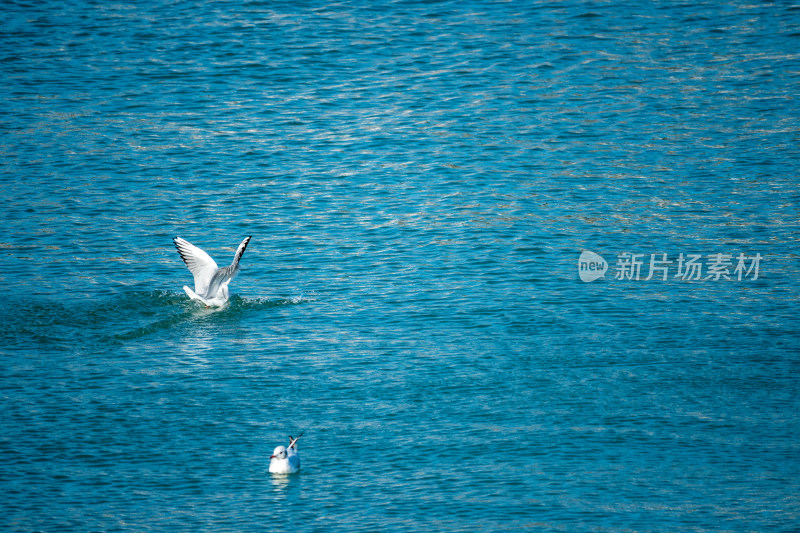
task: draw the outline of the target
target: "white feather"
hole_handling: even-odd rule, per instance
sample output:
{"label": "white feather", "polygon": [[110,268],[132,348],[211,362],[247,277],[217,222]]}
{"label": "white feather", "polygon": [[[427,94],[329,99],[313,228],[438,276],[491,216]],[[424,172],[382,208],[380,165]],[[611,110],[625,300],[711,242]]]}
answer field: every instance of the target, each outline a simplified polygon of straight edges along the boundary
{"label": "white feather", "polygon": [[194,277],[194,291],[184,285],[184,290],[191,299],[199,301],[208,306],[220,306],[225,304],[229,298],[228,285],[239,270],[239,262],[251,238],[250,235],[240,243],[237,249],[232,264],[220,269],[214,260],[204,251],[198,247],[179,237],[173,239],[179,254]]}

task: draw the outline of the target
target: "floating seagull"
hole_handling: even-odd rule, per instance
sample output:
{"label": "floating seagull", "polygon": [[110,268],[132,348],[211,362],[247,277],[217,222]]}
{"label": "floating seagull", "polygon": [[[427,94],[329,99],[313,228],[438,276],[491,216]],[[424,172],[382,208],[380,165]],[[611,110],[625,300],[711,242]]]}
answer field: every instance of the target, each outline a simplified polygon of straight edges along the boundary
{"label": "floating seagull", "polygon": [[237,249],[231,265],[220,269],[213,259],[204,251],[179,237],[172,239],[181,257],[193,275],[195,287],[193,292],[187,285],[182,288],[192,300],[197,300],[208,306],[223,306],[229,299],[228,285],[239,270],[239,262],[251,238],[249,235],[241,243]]}
{"label": "floating seagull", "polygon": [[296,442],[303,434],[302,433],[296,438],[289,437],[290,443],[288,447],[280,446],[276,447],[270,460],[269,472],[277,474],[288,474],[297,472],[300,468],[300,457],[297,451]]}

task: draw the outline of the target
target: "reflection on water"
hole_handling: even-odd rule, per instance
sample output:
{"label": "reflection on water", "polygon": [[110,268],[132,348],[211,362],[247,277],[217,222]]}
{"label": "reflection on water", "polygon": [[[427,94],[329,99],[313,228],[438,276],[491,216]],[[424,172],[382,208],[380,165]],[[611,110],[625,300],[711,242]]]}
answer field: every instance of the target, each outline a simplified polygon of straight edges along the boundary
{"label": "reflection on water", "polygon": [[297,474],[289,475],[291,474],[269,474],[270,478],[272,484],[274,489],[276,489],[276,494],[282,494],[288,488],[289,484]]}

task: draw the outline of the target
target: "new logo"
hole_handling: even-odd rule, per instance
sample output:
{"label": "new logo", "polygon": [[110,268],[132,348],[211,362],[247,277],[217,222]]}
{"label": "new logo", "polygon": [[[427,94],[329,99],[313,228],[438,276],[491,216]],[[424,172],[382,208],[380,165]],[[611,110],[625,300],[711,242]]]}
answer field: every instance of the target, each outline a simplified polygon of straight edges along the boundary
{"label": "new logo", "polygon": [[585,282],[590,282],[603,277],[608,269],[608,263],[599,255],[590,251],[583,251],[580,255],[578,262],[578,267],[580,279]]}

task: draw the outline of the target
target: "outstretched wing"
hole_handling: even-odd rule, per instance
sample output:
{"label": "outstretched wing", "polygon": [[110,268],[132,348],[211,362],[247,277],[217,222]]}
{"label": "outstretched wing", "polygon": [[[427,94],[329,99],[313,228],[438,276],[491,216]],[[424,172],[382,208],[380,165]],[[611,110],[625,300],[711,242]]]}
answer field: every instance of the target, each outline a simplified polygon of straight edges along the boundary
{"label": "outstretched wing", "polygon": [[238,265],[238,264],[250,241],[252,237],[248,236],[241,242],[236,251],[232,265]]}
{"label": "outstretched wing", "polygon": [[296,449],[296,443],[299,438],[303,436],[304,432],[299,434],[296,438],[292,438],[291,434],[289,437],[290,441],[290,443],[288,449]]}
{"label": "outstretched wing", "polygon": [[206,252],[183,239],[177,236],[173,241],[181,257],[194,277],[195,287],[196,294],[214,297],[207,294],[209,286],[215,274],[218,270],[217,264]]}
{"label": "outstretched wing", "polygon": [[212,298],[216,296],[220,288],[227,285],[233,278],[239,270],[239,262],[252,236],[248,236],[239,245],[235,254],[232,264],[224,268],[216,270],[209,282],[206,294],[207,298]]}

